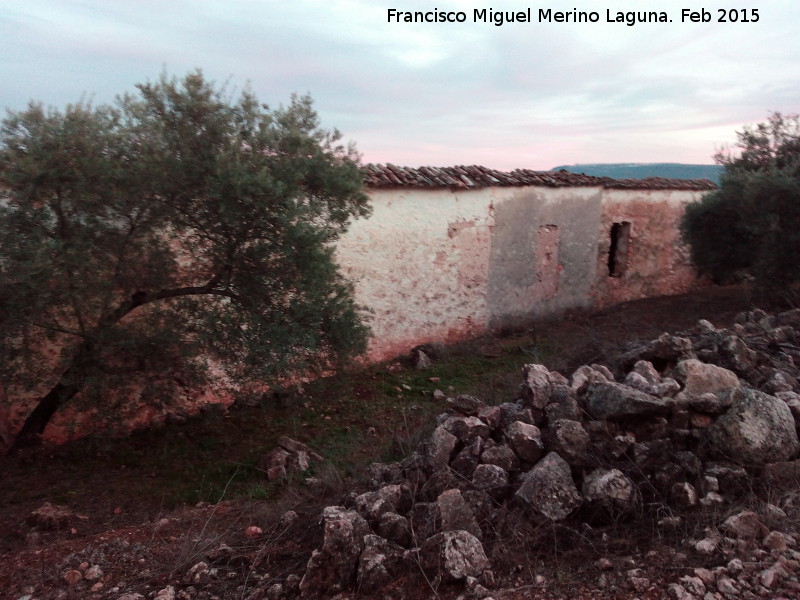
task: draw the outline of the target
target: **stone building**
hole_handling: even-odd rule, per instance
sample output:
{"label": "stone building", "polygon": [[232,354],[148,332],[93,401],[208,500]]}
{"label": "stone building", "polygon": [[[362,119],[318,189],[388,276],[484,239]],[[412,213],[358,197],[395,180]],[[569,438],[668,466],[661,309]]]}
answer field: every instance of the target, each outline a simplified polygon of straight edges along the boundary
{"label": "stone building", "polygon": [[685,205],[717,187],[709,181],[650,178],[639,180],[616,180],[570,173],[523,170],[504,172],[481,167],[403,168],[390,165],[366,165],[365,176],[374,211],[369,219],[356,221],[337,247],[338,259],[346,274],[355,281],[358,301],[371,309],[372,340],[369,357],[379,361],[405,352],[423,342],[452,342],[493,328],[578,307],[601,307],[637,298],[683,293],[700,283],[681,240],[678,227]]}

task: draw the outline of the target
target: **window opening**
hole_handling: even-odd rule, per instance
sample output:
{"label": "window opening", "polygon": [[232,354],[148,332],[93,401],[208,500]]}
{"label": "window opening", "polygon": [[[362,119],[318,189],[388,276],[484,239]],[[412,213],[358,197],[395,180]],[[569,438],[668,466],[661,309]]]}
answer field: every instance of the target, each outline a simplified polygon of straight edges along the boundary
{"label": "window opening", "polygon": [[608,273],[610,277],[620,277],[624,275],[627,269],[628,263],[628,254],[630,238],[631,223],[626,221],[622,222],[613,223],[610,232],[610,246],[608,258]]}

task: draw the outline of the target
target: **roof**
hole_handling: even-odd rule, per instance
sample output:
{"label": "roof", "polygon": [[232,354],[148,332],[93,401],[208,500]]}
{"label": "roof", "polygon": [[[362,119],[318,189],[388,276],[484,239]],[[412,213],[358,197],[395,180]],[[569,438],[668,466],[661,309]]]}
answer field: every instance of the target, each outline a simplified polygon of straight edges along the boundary
{"label": "roof", "polygon": [[691,180],[651,177],[643,179],[616,179],[572,173],[565,170],[555,171],[538,171],[523,169],[506,172],[475,165],[469,166],[437,167],[421,167],[417,168],[401,167],[390,164],[368,164],[363,167],[366,186],[373,188],[411,187],[416,188],[449,188],[474,189],[488,187],[536,186],[551,187],[590,187],[599,186],[611,189],[664,189],[705,191],[716,189],[717,185],[707,179]]}

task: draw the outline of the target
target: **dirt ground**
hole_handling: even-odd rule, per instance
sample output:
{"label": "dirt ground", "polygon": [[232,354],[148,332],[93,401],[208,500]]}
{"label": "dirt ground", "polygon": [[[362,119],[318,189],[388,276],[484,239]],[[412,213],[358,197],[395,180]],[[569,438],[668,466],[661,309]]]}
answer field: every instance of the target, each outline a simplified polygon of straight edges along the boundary
{"label": "dirt ground", "polygon": [[[193,598],[245,598],[259,581],[301,570],[311,551],[320,541],[319,512],[340,490],[325,480],[314,490],[286,487],[281,496],[262,501],[244,500],[167,509],[158,494],[139,493],[150,474],[124,467],[96,470],[73,449],[49,448],[25,456],[0,458],[0,597],[14,599],[118,598],[127,592],[154,593],[224,542],[232,549],[217,577]],[[558,320],[531,324],[528,331],[551,344],[547,367],[567,372],[583,363],[600,362],[632,341],[651,339],[666,331],[678,331],[691,327],[702,317],[718,327],[729,326],[738,312],[751,308],[748,290],[741,287],[710,287],[690,295],[634,301],[595,313],[574,312]],[[539,558],[522,560],[506,572],[504,584],[511,587],[496,594],[496,599],[549,598],[650,598],[610,587],[601,596],[594,585],[598,575],[592,566],[597,554],[577,541],[574,547],[547,548]],[[638,566],[646,569],[653,581],[670,579],[678,565],[668,540],[654,539],[648,529],[637,530],[611,532],[621,536],[617,556],[633,555]],[[68,506],[73,516],[56,530],[42,530],[27,523],[25,518],[45,500]],[[460,591],[434,587],[412,572],[396,587],[396,598],[448,597]],[[103,575],[70,587],[64,580],[66,570],[80,570],[83,562],[84,575],[87,565],[101,565]],[[296,522],[279,521],[289,508],[300,516]],[[248,537],[244,530],[254,524],[262,529],[260,536]],[[490,347],[494,340],[487,337],[483,346]],[[581,538],[579,531],[563,539]]]}

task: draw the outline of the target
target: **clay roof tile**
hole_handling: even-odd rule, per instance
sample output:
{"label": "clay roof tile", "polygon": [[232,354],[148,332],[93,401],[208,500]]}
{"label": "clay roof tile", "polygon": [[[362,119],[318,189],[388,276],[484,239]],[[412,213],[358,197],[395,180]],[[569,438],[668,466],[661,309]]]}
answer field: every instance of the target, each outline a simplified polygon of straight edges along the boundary
{"label": "clay roof tile", "polygon": [[494,186],[502,187],[521,186],[566,187],[593,187],[598,186],[610,189],[661,189],[706,191],[716,189],[717,185],[706,179],[688,180],[657,177],[650,177],[642,179],[616,179],[572,173],[565,170],[557,171],[537,171],[526,169],[519,169],[509,172],[496,170],[477,165],[446,167],[433,167],[427,166],[416,168],[403,167],[387,164],[368,164],[363,167],[365,183],[368,187],[375,188],[403,187],[420,188],[430,188],[453,187],[461,189],[473,189]]}

